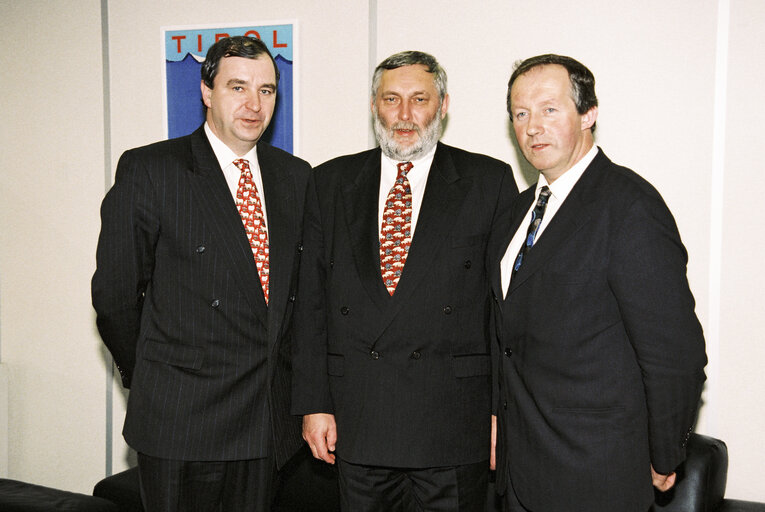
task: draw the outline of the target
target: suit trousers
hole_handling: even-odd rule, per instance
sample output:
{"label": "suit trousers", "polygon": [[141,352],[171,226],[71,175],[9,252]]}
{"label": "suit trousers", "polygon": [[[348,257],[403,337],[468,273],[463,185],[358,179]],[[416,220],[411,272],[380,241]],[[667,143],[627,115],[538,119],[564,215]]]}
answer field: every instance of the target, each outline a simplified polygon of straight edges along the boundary
{"label": "suit trousers", "polygon": [[484,512],[486,506],[489,466],[488,461],[458,466],[417,469],[405,468],[393,468],[352,464],[338,458],[338,462],[341,508],[342,512]]}
{"label": "suit trousers", "polygon": [[514,488],[512,486],[512,482],[508,479],[506,491],[502,498],[502,512],[531,512],[530,510],[522,506],[519,501],[515,492]]}
{"label": "suit trousers", "polygon": [[[502,496],[502,512],[535,512],[530,509],[525,508],[519,501],[510,481],[508,480],[506,492],[504,496]],[[648,512],[654,509],[650,508]],[[593,512],[599,512],[597,511],[590,511]]]}
{"label": "suit trousers", "polygon": [[141,496],[146,512],[253,512],[266,512],[271,510],[276,482],[276,467],[272,458],[267,458],[237,461],[187,461],[163,459],[139,453],[138,458]]}

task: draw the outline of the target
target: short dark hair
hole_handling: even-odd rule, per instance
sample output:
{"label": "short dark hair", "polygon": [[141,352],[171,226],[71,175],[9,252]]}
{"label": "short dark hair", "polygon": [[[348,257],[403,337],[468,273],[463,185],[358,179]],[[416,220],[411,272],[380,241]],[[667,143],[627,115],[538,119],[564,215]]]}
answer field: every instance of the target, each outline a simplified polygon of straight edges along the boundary
{"label": "short dark hair", "polygon": [[[517,78],[535,68],[546,65],[561,65],[568,71],[571,89],[571,96],[578,112],[581,116],[599,104],[595,92],[595,78],[591,71],[580,62],[570,57],[553,54],[544,54],[516,62],[508,84],[507,99],[507,109],[512,123],[513,118],[511,110],[511,88]],[[590,130],[595,131],[595,123]]]}
{"label": "short dark hair", "polygon": [[227,57],[240,57],[252,59],[256,59],[262,55],[267,55],[274,67],[276,82],[277,87],[280,74],[274,59],[267,47],[260,39],[247,36],[234,36],[221,39],[215,43],[209,48],[204,62],[201,68],[201,78],[207,87],[213,89],[214,79],[217,74],[220,60]]}
{"label": "short dark hair", "polygon": [[445,71],[440,65],[434,56],[424,52],[416,51],[404,51],[390,56],[381,62],[376,68],[373,75],[371,92],[373,97],[375,97],[379,88],[383,71],[411,65],[424,65],[429,73],[434,74],[434,83],[439,93],[440,99],[442,102],[447,92],[447,76]]}

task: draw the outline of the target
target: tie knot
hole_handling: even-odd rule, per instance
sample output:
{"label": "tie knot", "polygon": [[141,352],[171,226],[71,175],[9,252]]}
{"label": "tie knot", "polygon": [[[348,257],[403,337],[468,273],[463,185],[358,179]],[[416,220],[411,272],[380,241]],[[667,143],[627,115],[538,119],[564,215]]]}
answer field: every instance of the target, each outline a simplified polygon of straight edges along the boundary
{"label": "tie knot", "polygon": [[543,186],[540,190],[540,194],[539,199],[538,201],[540,205],[545,205],[551,195],[551,192],[548,186]]}
{"label": "tie knot", "polygon": [[250,170],[250,168],[248,160],[244,159],[238,159],[233,161],[234,165],[242,172],[246,172],[246,171]]}
{"label": "tie knot", "polygon": [[403,162],[397,164],[398,172],[399,175],[406,176],[408,172],[413,166],[414,165],[410,162]]}

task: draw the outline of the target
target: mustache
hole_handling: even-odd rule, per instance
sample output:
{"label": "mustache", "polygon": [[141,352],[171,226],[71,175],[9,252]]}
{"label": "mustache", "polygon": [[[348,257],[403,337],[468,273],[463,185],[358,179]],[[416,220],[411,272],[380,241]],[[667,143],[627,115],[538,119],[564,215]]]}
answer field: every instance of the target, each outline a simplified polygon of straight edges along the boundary
{"label": "mustache", "polygon": [[407,122],[402,122],[400,121],[393,124],[388,129],[392,131],[399,130],[409,130],[414,131],[418,134],[420,134],[420,128],[415,123]]}

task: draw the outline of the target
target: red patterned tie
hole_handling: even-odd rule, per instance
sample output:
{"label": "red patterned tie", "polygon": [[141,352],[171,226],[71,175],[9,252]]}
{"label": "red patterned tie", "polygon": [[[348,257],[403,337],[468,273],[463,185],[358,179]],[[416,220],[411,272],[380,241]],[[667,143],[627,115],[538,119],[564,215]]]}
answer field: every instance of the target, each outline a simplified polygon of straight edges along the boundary
{"label": "red patterned tie", "polygon": [[411,240],[412,195],[407,173],[414,165],[410,162],[397,164],[398,170],[396,180],[387,197],[383,214],[382,226],[380,238],[380,252],[381,270],[383,281],[390,295],[393,295],[398,283],[410,248]]}
{"label": "red patterned tie", "polygon": [[269,297],[269,246],[261,201],[250,169],[249,162],[245,159],[238,159],[233,162],[241,172],[236,197],[236,204],[240,214],[257,267],[266,303],[268,304]]}

